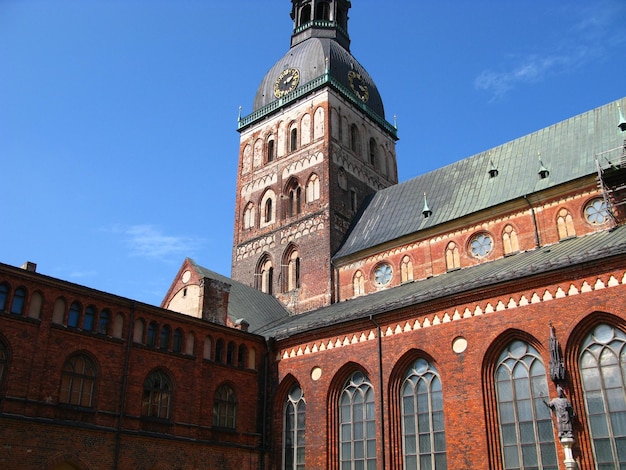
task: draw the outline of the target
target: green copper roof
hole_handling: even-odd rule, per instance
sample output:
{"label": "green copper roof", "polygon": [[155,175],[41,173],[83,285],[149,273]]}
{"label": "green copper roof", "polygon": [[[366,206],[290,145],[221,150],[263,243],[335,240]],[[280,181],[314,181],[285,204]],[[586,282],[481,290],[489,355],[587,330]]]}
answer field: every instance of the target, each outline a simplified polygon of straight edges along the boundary
{"label": "green copper roof", "polygon": [[[489,150],[377,192],[365,203],[361,214],[354,224],[345,242],[333,258],[337,259],[450,221],[531,194],[596,173],[595,155],[622,146],[626,135],[617,128],[619,121],[618,101],[608,104]],[[428,218],[423,217],[424,193],[431,213]],[[546,178],[539,177],[541,167],[549,172]],[[626,98],[620,100],[622,107],[626,106]],[[497,176],[491,177],[493,168],[497,170]]]}

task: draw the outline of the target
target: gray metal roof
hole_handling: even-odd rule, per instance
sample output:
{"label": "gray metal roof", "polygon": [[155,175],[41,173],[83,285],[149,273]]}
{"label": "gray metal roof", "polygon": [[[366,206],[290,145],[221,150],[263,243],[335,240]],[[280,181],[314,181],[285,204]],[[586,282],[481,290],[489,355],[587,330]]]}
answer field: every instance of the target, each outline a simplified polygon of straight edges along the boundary
{"label": "gray metal roof", "polygon": [[257,333],[280,340],[302,332],[330,326],[425,302],[495,285],[515,279],[519,279],[599,260],[626,254],[626,227],[622,226],[616,229],[599,232],[578,238],[567,239],[555,244],[451,272],[427,279],[421,280],[342,302],[324,308],[294,316],[259,329]]}
{"label": "gray metal roof", "polygon": [[374,82],[363,66],[345,49],[333,39],[312,37],[290,48],[288,52],[267,72],[258,88],[253,105],[253,112],[277,100],[274,94],[274,83],[283,70],[287,68],[298,68],[300,75],[299,88],[326,73],[326,58],[328,58],[329,75],[350,90],[348,74],[352,70],[358,72],[369,89],[369,96],[366,105],[379,116],[384,118],[384,109],[382,99]]}
{"label": "gray metal roof", "polygon": [[205,277],[223,282],[231,286],[229,298],[228,313],[230,320],[234,322],[240,319],[245,319],[249,324],[249,331],[254,333],[260,328],[268,324],[275,324],[288,317],[288,312],[283,306],[275,297],[261,292],[256,289],[198,265],[194,260],[188,259],[201,277]]}
{"label": "gray metal roof", "polygon": [[[471,214],[596,172],[594,155],[623,145],[624,136],[617,127],[619,120],[618,101],[626,109],[626,97],[489,150],[377,192],[366,204],[342,247],[335,255],[335,259]],[[424,192],[432,215],[427,218],[423,218]],[[550,172],[547,178],[541,179],[538,174],[541,163]],[[493,166],[499,171],[496,177],[490,177],[489,171]]]}

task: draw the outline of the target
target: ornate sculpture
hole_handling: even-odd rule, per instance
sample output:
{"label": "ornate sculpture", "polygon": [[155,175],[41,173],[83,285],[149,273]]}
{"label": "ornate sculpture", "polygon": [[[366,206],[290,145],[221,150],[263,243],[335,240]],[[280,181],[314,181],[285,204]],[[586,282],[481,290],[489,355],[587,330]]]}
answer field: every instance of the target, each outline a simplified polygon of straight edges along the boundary
{"label": "ornate sculpture", "polygon": [[552,411],[556,417],[559,439],[566,438],[573,438],[573,418],[575,414],[571,403],[565,396],[564,392],[561,386],[557,386],[558,397],[551,400],[550,403],[544,402]]}

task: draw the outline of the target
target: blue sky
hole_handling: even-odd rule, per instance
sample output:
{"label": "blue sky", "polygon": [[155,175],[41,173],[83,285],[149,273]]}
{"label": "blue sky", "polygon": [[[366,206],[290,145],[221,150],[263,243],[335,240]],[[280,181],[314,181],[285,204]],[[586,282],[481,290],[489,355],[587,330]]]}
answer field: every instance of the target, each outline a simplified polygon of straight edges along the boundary
{"label": "blue sky", "polygon": [[[0,0],[0,175],[2,194],[0,225],[0,262],[17,266],[28,260],[38,264],[38,272],[158,306],[186,255],[221,274],[230,275],[236,175],[239,141],[236,129],[239,105],[243,115],[250,113],[256,89],[266,71],[287,51],[292,30],[290,0]],[[506,142],[626,95],[626,3],[621,0],[533,1],[491,1],[353,0],[349,23],[352,53],[366,67],[381,92],[388,122],[398,121],[398,168],[401,181]]]}

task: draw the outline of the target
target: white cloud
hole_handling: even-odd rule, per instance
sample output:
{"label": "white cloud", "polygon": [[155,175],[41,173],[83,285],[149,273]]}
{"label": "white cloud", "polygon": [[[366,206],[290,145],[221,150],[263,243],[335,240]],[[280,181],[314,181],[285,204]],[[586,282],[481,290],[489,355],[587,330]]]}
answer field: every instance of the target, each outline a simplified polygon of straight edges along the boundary
{"label": "white cloud", "polygon": [[145,225],[135,225],[121,229],[131,250],[131,255],[153,259],[163,259],[173,255],[189,255],[203,245],[204,240],[195,237],[175,235],[167,235],[163,233],[160,228],[152,225],[147,224]]}
{"label": "white cloud", "polygon": [[[626,30],[621,22],[615,20],[623,17],[626,8],[621,2],[607,1],[592,5],[586,9],[576,10],[568,10],[568,14],[575,15],[567,33],[563,33],[560,44],[548,45],[545,51],[522,57],[516,56],[513,63],[503,66],[501,71],[489,69],[481,72],[474,81],[475,88],[489,92],[492,96],[492,100],[498,100],[518,86],[540,82],[551,76],[562,75],[580,67],[587,65],[606,56],[609,49],[622,48],[626,42]],[[564,19],[568,16],[565,11],[560,13]]]}

